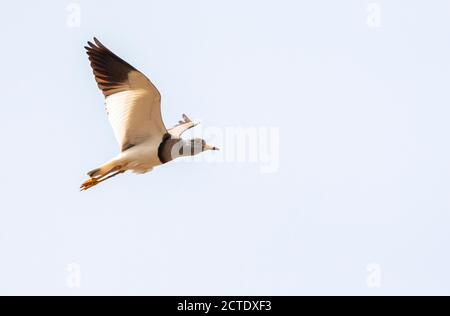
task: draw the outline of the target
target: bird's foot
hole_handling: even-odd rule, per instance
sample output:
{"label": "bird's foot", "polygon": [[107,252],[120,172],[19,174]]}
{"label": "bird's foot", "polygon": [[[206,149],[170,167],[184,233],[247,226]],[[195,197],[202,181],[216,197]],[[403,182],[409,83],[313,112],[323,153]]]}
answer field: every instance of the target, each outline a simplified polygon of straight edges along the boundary
{"label": "bird's foot", "polygon": [[87,180],[80,186],[80,191],[84,191],[94,186],[99,183],[98,179],[94,178],[91,178]]}

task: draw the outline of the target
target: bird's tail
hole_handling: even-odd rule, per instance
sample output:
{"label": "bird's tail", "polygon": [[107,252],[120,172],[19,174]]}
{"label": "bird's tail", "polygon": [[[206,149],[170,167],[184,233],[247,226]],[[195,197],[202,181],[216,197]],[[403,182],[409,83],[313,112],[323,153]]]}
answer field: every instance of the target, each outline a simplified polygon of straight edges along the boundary
{"label": "bird's tail", "polygon": [[83,183],[80,187],[80,191],[84,191],[98,184],[119,174],[125,172],[122,169],[121,165],[115,164],[117,163],[113,161],[105,164],[98,168],[92,170],[87,173],[90,178]]}

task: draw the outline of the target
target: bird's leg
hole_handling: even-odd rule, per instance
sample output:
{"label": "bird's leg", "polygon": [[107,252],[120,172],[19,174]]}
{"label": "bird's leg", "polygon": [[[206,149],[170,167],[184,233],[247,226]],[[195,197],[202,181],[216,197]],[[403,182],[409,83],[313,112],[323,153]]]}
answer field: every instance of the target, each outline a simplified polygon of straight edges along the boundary
{"label": "bird's leg", "polygon": [[116,172],[111,174],[110,175],[105,177],[98,180],[97,180],[96,184],[100,183],[113,177],[117,175],[125,172],[125,170],[120,170]]}
{"label": "bird's leg", "polygon": [[115,167],[109,172],[104,175],[97,177],[90,178],[81,185],[80,190],[83,191],[88,189],[98,184],[115,176],[124,172],[126,171],[124,170],[119,170],[114,173],[111,174],[111,172],[113,172],[118,169],[120,169],[120,167]]}

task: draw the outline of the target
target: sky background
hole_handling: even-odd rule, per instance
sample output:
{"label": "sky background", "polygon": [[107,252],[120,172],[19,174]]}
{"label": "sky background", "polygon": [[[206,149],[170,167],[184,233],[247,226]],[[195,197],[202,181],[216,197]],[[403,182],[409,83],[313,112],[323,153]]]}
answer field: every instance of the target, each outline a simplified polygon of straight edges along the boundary
{"label": "sky background", "polygon": [[[286,1],[237,0],[145,1],[14,1],[3,2],[0,17],[2,86],[0,237],[0,294],[81,295],[341,295],[450,294],[450,123],[450,1],[378,1],[350,0]],[[85,173],[116,155],[118,148],[104,112],[103,98],[96,86],[83,46],[94,36],[149,77],[162,93],[162,113],[169,127],[184,113],[202,120],[203,127],[273,128],[279,131],[279,143],[274,147],[279,155],[278,169],[271,173],[262,173],[258,162],[173,162],[145,175],[124,174],[82,194],[77,188],[86,178]],[[203,153],[205,157],[228,152],[220,140],[221,153]],[[72,18],[80,8],[79,26]]]}

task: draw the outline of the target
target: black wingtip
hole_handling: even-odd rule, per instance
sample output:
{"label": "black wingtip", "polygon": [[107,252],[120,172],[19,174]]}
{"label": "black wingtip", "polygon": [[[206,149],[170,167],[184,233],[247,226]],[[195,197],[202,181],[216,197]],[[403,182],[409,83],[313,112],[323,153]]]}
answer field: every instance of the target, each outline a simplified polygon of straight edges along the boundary
{"label": "black wingtip", "polygon": [[101,47],[102,45],[100,41],[94,36],[92,41],[87,41],[87,44],[92,48],[97,48],[99,46]]}
{"label": "black wingtip", "polygon": [[94,36],[94,41],[96,45],[100,48],[105,48],[103,49],[107,48],[95,37]]}

